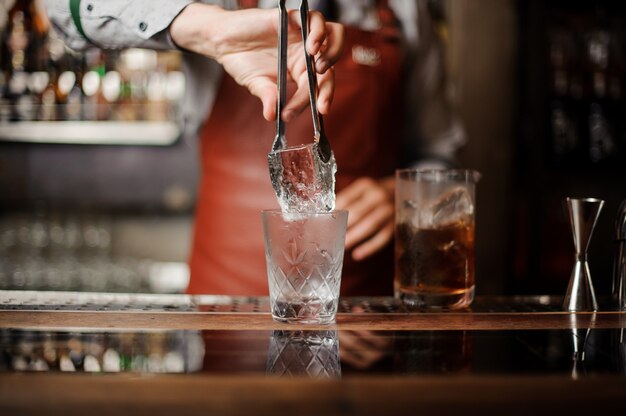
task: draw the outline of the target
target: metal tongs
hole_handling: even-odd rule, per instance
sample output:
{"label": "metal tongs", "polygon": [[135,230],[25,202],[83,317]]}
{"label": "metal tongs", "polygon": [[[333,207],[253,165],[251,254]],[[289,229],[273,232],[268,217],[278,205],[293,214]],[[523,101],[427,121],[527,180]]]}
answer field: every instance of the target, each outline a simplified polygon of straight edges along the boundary
{"label": "metal tongs", "polygon": [[[309,8],[307,0],[301,0],[299,11],[301,19],[301,32],[307,72],[310,102],[314,131],[314,141],[318,146],[320,158],[325,163],[329,161],[331,157],[331,149],[330,144],[325,134],[323,124],[323,120],[317,109],[317,98],[318,88],[316,75],[312,56],[306,52],[306,43],[309,32]],[[278,56],[279,60],[278,69],[278,96],[276,130],[276,135],[272,147],[273,152],[285,149],[287,145],[285,134],[285,124],[281,117],[282,111],[286,103],[287,93],[287,50],[288,28],[288,13],[286,7],[286,0],[279,0],[279,17],[280,21],[278,43]]]}
{"label": "metal tongs", "polygon": [[330,211],[335,207],[335,181],[336,163],[323,127],[323,121],[317,110],[317,81],[312,57],[306,51],[306,41],[309,33],[308,4],[306,0],[301,1],[300,10],[303,46],[304,50],[314,131],[314,142],[298,146],[288,147],[285,135],[285,124],[281,118],[281,114],[286,102],[287,84],[287,46],[288,16],[285,4],[287,0],[279,0],[279,13],[280,23],[278,49],[279,64],[278,69],[278,93],[276,133],[268,159],[270,178],[282,211],[286,213],[298,213]]}

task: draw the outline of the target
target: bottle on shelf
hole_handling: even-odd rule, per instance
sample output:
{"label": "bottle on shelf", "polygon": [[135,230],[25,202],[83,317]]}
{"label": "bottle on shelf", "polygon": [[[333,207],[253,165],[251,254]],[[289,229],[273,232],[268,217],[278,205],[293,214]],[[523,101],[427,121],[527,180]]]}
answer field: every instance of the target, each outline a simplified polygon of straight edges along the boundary
{"label": "bottle on shelf", "polygon": [[73,59],[74,64],[72,65],[73,69],[70,73],[72,73],[74,81],[71,88],[67,94],[65,102],[65,120],[72,121],[78,121],[83,119],[83,102],[84,98],[81,86],[82,82],[82,74],[78,59],[76,56]]}
{"label": "bottle on shelf", "polygon": [[608,162],[615,156],[616,148],[615,120],[611,117],[612,105],[608,96],[608,85],[609,65],[611,61],[611,45],[614,41],[607,29],[605,13],[599,9],[596,14],[596,21],[587,35],[585,43],[590,90],[587,120],[588,124],[589,140],[587,152],[588,160],[593,163]]}
{"label": "bottle on shelf", "polygon": [[58,78],[58,92],[57,101],[61,119],[68,121],[80,121],[83,117],[83,93],[81,87],[82,79],[79,58],[73,55],[67,54],[63,64],[63,69]]}
{"label": "bottle on shelf", "polygon": [[120,98],[122,85],[122,79],[120,73],[114,70],[106,72],[102,80],[101,91],[109,114],[108,118],[115,120],[119,120],[120,119],[117,105]]}
{"label": "bottle on shelf", "polygon": [[28,87],[29,74],[22,71],[13,71],[10,78],[8,87],[9,91],[9,100],[12,106],[12,110],[11,121],[33,121],[36,117],[36,103],[35,98],[31,93]]}
{"label": "bottle on shelf", "polygon": [[[8,12],[2,38],[2,51],[3,71],[6,82],[3,104],[12,106],[12,110],[8,118],[13,121],[27,121],[34,120],[37,114],[36,107],[36,96],[29,87],[29,73],[44,71],[47,56],[45,47],[49,25],[38,1],[28,0],[16,0]],[[7,116],[7,110],[1,113],[4,120]]]}
{"label": "bottle on shelf", "polygon": [[96,49],[90,49],[85,52],[82,59],[83,61],[84,73],[81,81],[81,85],[83,96],[83,120],[94,121],[104,119],[106,116],[102,107],[103,100],[101,90],[102,81],[105,71],[101,50]]}
{"label": "bottle on shelf", "polygon": [[50,66],[48,84],[42,92],[40,96],[38,120],[41,121],[55,121],[58,119],[57,108],[57,86],[58,78],[56,68],[52,65]]}
{"label": "bottle on shelf", "polygon": [[93,121],[98,120],[98,100],[100,88],[100,75],[95,71],[87,71],[83,76],[81,84],[84,96],[83,113],[83,118],[86,120]]}
{"label": "bottle on shelf", "polygon": [[550,119],[551,149],[554,160],[559,163],[571,161],[575,156],[580,144],[575,113],[576,105],[575,91],[570,90],[576,87],[575,73],[573,70],[574,64],[577,59],[577,55],[575,51],[575,40],[572,34],[566,27],[560,25],[550,30],[549,43],[551,85],[549,90],[550,96]]}
{"label": "bottle on shelf", "polygon": [[6,122],[10,121],[11,117],[11,108],[10,103],[8,99],[8,85],[6,76],[4,71],[0,71],[0,123]]}

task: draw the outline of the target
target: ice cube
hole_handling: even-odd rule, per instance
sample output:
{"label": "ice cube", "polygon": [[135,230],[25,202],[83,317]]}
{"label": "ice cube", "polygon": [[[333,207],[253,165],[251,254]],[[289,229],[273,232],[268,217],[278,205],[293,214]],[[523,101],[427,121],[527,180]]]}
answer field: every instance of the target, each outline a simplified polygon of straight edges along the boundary
{"label": "ice cube", "polygon": [[420,214],[421,208],[420,204],[416,201],[411,199],[407,199],[402,201],[400,207],[397,212],[397,223],[406,223],[418,227],[420,223]]}
{"label": "ice cube", "polygon": [[448,225],[452,223],[459,222],[469,223],[474,212],[474,207],[471,195],[464,187],[456,187],[445,193],[433,202],[425,214],[432,214],[430,221],[432,226],[437,227]]}
{"label": "ice cube", "polygon": [[403,209],[412,211],[418,209],[419,206],[417,202],[413,200],[405,200],[402,205]]}
{"label": "ice cube", "polygon": [[282,213],[295,219],[300,214],[333,211],[335,204],[335,175],[337,168],[333,153],[326,163],[321,159],[317,143],[292,147],[268,153],[268,160],[272,185],[276,193]]}

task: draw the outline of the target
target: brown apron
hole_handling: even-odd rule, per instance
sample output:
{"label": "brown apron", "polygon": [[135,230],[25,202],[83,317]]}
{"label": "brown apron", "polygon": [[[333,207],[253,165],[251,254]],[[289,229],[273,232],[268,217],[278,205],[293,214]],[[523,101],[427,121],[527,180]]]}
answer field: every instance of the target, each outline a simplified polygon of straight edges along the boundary
{"label": "brown apron", "polygon": [[[244,295],[268,295],[268,290],[261,213],[263,209],[279,208],[270,182],[267,158],[275,133],[275,124],[263,119],[261,102],[225,73],[211,115],[201,130],[201,145],[202,171],[196,215],[195,232],[190,263],[191,276],[188,293],[202,293]],[[335,66],[336,89],[331,113],[324,119],[326,132],[336,157],[338,168],[336,183],[339,191],[361,176],[378,178],[393,174],[396,164],[401,122],[401,77],[403,58],[397,29],[384,0],[379,7],[383,28],[373,33],[346,27],[346,49],[343,57]],[[351,259],[351,253],[346,252],[341,287],[341,295],[388,295],[392,293],[393,264],[393,244],[388,244],[385,249],[365,260],[356,262]],[[287,125],[286,135],[289,146],[312,142],[313,130],[310,111],[306,111]]]}

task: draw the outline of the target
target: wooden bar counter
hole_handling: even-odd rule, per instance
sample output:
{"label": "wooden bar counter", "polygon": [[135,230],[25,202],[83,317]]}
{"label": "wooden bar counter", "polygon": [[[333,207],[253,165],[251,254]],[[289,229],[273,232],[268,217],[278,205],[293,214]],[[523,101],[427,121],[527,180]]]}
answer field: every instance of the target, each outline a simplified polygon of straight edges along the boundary
{"label": "wooden bar counter", "polygon": [[0,291],[0,415],[29,414],[145,414],[264,415],[291,414],[314,415],[347,414],[463,414],[621,414],[626,408],[626,313],[604,309],[595,313],[567,313],[560,310],[560,299],[548,297],[477,298],[471,309],[457,312],[410,312],[392,298],[342,298],[336,324],[328,326],[287,325],[274,322],[268,311],[268,298],[238,298],[219,296],[145,295]]}

